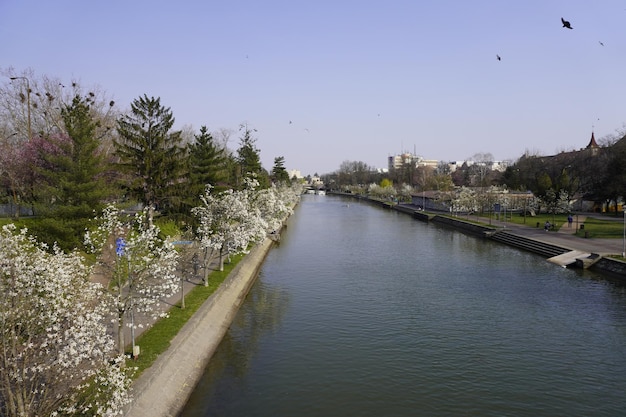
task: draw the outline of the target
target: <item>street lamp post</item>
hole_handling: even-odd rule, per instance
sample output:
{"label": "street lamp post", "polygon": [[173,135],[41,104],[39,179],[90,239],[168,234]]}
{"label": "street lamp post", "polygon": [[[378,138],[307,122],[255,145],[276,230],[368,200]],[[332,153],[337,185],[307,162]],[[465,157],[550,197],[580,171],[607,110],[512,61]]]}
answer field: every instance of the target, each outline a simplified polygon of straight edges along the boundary
{"label": "street lamp post", "polygon": [[31,89],[30,91],[29,79],[26,77],[20,76],[16,76],[18,77],[10,77],[11,80],[15,80],[19,79],[24,80],[26,81],[27,89],[27,107],[28,127],[28,137],[29,141],[32,137],[31,124],[31,115],[30,94]]}
{"label": "street lamp post", "polygon": [[422,171],[423,182],[422,187],[422,210],[425,211],[425,171]]}
{"label": "street lamp post", "polygon": [[623,229],[624,229],[622,237],[622,258],[626,258],[626,210],[622,209],[622,213],[624,213],[624,225]]}
{"label": "street lamp post", "polygon": [[133,287],[132,275],[131,268],[132,268],[131,261],[131,256],[128,252],[128,275],[129,287],[130,309],[130,317],[131,323],[130,327],[131,337],[132,353],[131,357],[136,360],[139,353],[139,347],[135,343],[135,331],[134,314],[134,310]]}

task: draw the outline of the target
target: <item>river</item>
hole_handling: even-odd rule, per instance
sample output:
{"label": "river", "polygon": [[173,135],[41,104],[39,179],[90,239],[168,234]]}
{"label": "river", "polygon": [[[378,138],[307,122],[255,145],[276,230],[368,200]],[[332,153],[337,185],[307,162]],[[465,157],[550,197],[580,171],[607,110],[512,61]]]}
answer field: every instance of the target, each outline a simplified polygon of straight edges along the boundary
{"label": "river", "polygon": [[591,272],[561,268],[536,255],[411,218],[404,214],[341,197],[305,195],[290,219],[279,246],[271,250],[250,293],[185,408],[181,416],[362,416],[623,416],[626,409],[626,287]]}

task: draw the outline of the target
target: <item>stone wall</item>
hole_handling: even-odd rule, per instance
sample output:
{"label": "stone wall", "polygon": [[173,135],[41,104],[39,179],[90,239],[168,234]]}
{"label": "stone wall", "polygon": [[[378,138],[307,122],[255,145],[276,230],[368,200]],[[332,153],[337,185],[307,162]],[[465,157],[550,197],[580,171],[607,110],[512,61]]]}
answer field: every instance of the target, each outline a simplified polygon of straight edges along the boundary
{"label": "stone wall", "polygon": [[620,278],[623,279],[626,277],[626,262],[613,258],[603,257],[594,264],[590,269],[597,271],[605,272]]}
{"label": "stone wall", "polygon": [[474,235],[482,237],[486,237],[489,233],[493,233],[495,230],[489,227],[475,224],[458,219],[435,215],[431,220],[434,223],[442,224]]}

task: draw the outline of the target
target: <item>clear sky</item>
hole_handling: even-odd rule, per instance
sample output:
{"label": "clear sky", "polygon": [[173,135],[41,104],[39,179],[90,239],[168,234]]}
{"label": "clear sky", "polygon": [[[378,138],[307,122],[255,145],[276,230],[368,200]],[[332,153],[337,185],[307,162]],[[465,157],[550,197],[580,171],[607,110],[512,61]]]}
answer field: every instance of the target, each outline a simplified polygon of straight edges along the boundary
{"label": "clear sky", "polygon": [[[516,159],[526,151],[547,155],[586,146],[594,128],[596,140],[623,130],[626,119],[626,3],[622,0],[384,0],[195,0],[53,0],[0,0],[0,68],[12,67],[18,72],[31,68],[37,74],[99,86],[124,110],[142,94],[161,98],[161,103],[173,110],[177,128],[207,126],[210,130],[235,129],[228,147],[236,150],[239,140],[238,126],[244,122],[253,130],[264,167],[270,170],[276,156],[284,156],[287,169],[299,169],[303,175],[336,171],[343,161],[362,161],[375,167],[386,167],[387,157],[408,150],[431,160],[465,160],[477,153],[491,153],[497,160]],[[561,27],[561,17],[571,22],[572,30]]]}

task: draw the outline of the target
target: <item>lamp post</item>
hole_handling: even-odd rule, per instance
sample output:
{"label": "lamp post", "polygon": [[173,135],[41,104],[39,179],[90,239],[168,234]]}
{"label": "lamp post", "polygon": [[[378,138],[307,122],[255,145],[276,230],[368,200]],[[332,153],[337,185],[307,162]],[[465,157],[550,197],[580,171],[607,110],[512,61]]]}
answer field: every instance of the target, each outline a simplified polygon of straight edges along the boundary
{"label": "lamp post", "polygon": [[622,237],[622,258],[626,258],[626,210],[622,209],[622,213],[624,213],[624,225],[623,229],[624,229]]}
{"label": "lamp post", "polygon": [[10,77],[11,80],[16,80],[20,79],[26,81],[27,89],[27,104],[28,126],[28,137],[29,141],[32,137],[31,124],[31,115],[30,94],[31,89],[30,91],[29,79],[26,77],[21,76],[18,76],[14,77]]}
{"label": "lamp post", "polygon": [[132,269],[131,260],[131,256],[128,252],[128,275],[129,287],[130,309],[130,318],[131,322],[130,329],[131,337],[132,353],[131,357],[136,360],[139,353],[139,347],[135,343],[135,330],[134,315],[134,311],[133,286],[132,276],[131,267]]}
{"label": "lamp post", "polygon": [[426,172],[422,171],[423,182],[422,187],[422,210],[425,211],[425,173]]}

